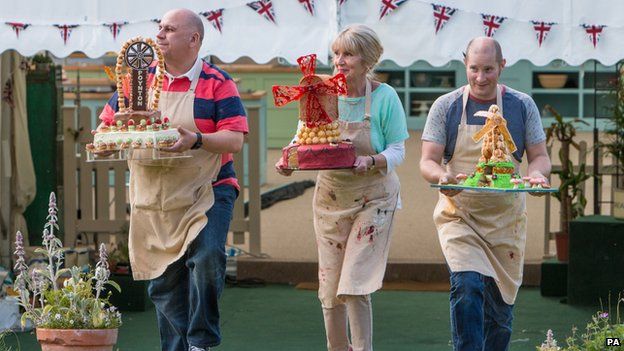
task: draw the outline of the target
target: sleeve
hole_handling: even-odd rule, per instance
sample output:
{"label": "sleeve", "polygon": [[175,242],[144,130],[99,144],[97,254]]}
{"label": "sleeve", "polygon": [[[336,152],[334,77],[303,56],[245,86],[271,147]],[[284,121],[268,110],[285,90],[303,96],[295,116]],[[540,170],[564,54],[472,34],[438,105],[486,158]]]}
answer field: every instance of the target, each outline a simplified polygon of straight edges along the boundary
{"label": "sleeve", "polygon": [[526,122],[526,129],[525,142],[527,146],[534,145],[545,141],[546,139],[544,129],[542,125],[541,118],[539,111],[534,101],[528,96],[525,102],[525,107],[527,115]]}
{"label": "sleeve", "polygon": [[384,100],[384,105],[381,110],[381,130],[384,140],[384,145],[387,145],[401,142],[409,138],[409,134],[407,128],[407,124],[405,112],[401,102],[395,90],[388,86],[389,91]]}
{"label": "sleeve", "polygon": [[405,159],[405,145],[404,141],[387,145],[386,149],[380,153],[385,157],[387,165],[385,172],[386,173],[392,172],[395,168],[402,164]]}
{"label": "sleeve", "polygon": [[247,119],[244,107],[236,86],[233,80],[229,79],[225,79],[222,83],[216,86],[214,94],[215,104],[215,116],[216,130],[227,130],[248,133],[248,128]]}
{"label": "sleeve", "polygon": [[111,122],[111,124],[114,120],[114,115],[118,110],[118,94],[119,93],[115,92],[108,101],[104,108],[99,116],[99,119],[104,122]]}
{"label": "sleeve", "polygon": [[444,106],[442,96],[434,101],[429,111],[422,135],[421,140],[426,141],[434,142],[445,146],[447,137],[446,132],[446,109]]}

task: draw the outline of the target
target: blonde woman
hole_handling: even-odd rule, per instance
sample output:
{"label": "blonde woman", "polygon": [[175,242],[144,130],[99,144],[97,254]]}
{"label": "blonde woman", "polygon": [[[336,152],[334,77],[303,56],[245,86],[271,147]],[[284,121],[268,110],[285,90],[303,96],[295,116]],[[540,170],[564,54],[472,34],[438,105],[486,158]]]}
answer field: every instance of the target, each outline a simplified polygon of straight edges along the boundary
{"label": "blonde woman", "polygon": [[[393,217],[399,201],[399,179],[394,170],[404,159],[405,153],[404,140],[408,138],[405,115],[400,99],[392,87],[374,80],[373,71],[383,51],[379,38],[373,30],[363,25],[353,25],[344,29],[332,43],[333,59],[336,73],[343,73],[347,78],[348,96],[339,98],[339,118],[341,137],[352,141],[356,149],[357,156],[352,170],[319,171],[313,202],[314,226],[317,239],[319,259],[319,297],[323,310],[328,350],[345,351],[372,350],[372,312],[370,295],[381,287],[387,261]],[[279,161],[276,167],[280,174],[289,175],[289,171],[283,170]],[[352,334],[349,342],[348,326]]]}

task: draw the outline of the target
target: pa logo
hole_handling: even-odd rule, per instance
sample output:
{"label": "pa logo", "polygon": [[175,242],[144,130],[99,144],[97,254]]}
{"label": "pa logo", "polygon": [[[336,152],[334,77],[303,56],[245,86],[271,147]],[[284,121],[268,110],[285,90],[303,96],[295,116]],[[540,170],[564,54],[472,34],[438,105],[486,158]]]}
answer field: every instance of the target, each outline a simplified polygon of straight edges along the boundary
{"label": "pa logo", "polygon": [[605,342],[606,346],[612,346],[616,347],[618,346],[622,346],[622,344],[619,338],[615,337],[607,337]]}

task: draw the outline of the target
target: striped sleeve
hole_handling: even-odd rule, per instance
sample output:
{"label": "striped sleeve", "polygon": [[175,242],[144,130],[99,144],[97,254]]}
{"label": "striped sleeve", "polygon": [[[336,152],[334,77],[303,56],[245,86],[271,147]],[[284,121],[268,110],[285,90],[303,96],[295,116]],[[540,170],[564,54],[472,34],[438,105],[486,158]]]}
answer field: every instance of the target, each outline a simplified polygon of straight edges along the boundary
{"label": "striped sleeve", "polygon": [[248,133],[248,128],[246,115],[244,107],[236,86],[233,80],[229,79],[226,79],[217,85],[214,94],[215,107],[214,122],[215,120],[217,130],[228,130],[246,133]]}

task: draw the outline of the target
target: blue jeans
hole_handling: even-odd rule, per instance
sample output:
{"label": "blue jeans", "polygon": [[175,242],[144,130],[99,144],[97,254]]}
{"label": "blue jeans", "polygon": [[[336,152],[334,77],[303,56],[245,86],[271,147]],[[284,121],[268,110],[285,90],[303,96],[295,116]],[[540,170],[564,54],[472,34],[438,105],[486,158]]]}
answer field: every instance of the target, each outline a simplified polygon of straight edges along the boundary
{"label": "blue jeans", "polygon": [[468,271],[466,272],[450,272],[450,279],[451,283],[450,300],[451,325],[454,348],[455,351],[507,351],[511,339],[513,314],[512,316],[513,305],[509,305],[504,302],[494,279],[476,272]]}
{"label": "blue jeans", "polygon": [[161,276],[150,281],[148,292],[156,308],[162,351],[187,351],[190,345],[203,348],[215,346],[221,343],[218,302],[224,287],[226,261],[225,244],[233,209],[233,205],[238,193],[237,189],[228,185],[214,187],[215,202],[212,208],[207,211],[208,223],[189,246],[186,253],[177,261],[171,264]]}

